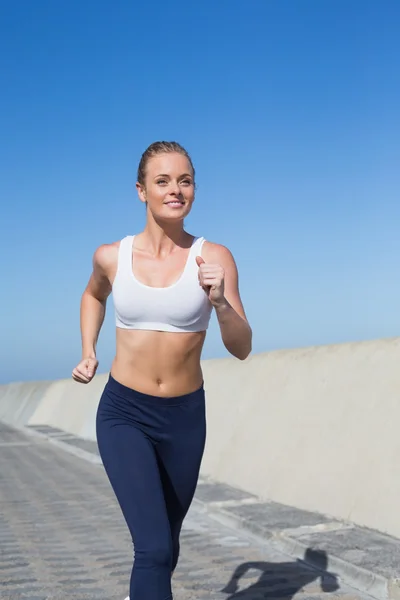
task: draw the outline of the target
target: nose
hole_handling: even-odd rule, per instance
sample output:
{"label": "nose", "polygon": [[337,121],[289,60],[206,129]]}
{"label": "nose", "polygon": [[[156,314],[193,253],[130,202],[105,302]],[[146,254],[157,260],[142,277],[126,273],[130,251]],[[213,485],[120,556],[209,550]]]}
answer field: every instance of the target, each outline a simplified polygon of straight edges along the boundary
{"label": "nose", "polygon": [[170,193],[174,195],[179,196],[181,195],[181,190],[179,185],[177,181],[171,181]]}

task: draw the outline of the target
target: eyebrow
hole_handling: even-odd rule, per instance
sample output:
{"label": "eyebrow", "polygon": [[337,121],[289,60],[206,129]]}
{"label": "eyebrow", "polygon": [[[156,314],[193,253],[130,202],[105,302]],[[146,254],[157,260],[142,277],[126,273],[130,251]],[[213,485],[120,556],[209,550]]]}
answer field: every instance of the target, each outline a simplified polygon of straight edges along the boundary
{"label": "eyebrow", "polygon": [[[193,178],[193,175],[189,174],[190,173],[186,173],[179,176],[179,179],[186,177],[188,177]],[[170,175],[166,174],[160,174],[155,177],[156,178],[163,177],[170,178]]]}

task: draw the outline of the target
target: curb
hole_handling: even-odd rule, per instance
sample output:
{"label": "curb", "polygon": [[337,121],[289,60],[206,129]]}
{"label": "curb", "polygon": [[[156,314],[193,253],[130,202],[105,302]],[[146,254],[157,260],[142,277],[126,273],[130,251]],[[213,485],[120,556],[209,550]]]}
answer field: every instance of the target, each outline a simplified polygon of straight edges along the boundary
{"label": "curb", "polygon": [[[215,502],[208,502],[195,497],[192,503],[216,521],[233,529],[240,530],[251,535],[256,542],[263,544],[266,540],[278,550],[293,558],[297,559],[322,573],[321,565],[306,558],[305,551],[310,550],[310,546],[284,531],[278,531],[229,512]],[[343,560],[335,555],[325,551],[329,562],[329,568],[347,584],[361,592],[380,600],[400,600],[400,578],[388,578]],[[52,444],[67,452],[96,465],[103,465],[100,456],[67,443],[50,435],[25,426],[20,427],[11,426],[28,436]],[[199,483],[218,483],[200,475]],[[255,496],[251,503],[257,503]],[[317,545],[311,549],[318,550]]]}
{"label": "curb", "polygon": [[[281,551],[293,558],[298,559],[316,569],[322,571],[317,562],[305,559],[305,550],[310,549],[308,545],[287,534],[273,530],[228,512],[224,509],[195,498],[194,502],[200,507],[211,517],[222,524],[250,533],[260,542],[268,541]],[[327,552],[330,570],[332,570],[348,585],[379,600],[400,600],[400,579],[388,578],[347,562],[336,556]]]}

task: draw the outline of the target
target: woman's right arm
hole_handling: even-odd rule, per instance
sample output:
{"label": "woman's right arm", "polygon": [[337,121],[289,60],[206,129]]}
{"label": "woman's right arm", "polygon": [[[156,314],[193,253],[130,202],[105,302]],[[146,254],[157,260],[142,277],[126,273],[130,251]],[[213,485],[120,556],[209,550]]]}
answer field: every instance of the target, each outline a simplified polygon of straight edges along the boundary
{"label": "woman's right arm", "polygon": [[93,271],[85,290],[82,295],[80,309],[80,324],[82,347],[82,359],[72,372],[73,379],[81,383],[89,383],[94,376],[98,365],[96,354],[96,347],[99,335],[105,316],[107,299],[112,290],[111,277],[116,268],[117,254],[117,246],[113,244],[100,246],[95,252],[93,258]]}

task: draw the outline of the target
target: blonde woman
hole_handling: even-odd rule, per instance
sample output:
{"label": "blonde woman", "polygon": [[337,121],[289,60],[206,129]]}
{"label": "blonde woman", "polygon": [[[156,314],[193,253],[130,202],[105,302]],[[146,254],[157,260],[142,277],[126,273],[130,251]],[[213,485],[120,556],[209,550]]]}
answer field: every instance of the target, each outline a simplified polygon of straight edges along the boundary
{"label": "blonde woman", "polygon": [[239,294],[237,267],[231,253],[226,247],[189,234],[184,228],[184,218],[190,213],[195,197],[195,170],[186,149],[174,142],[155,142],[143,153],[138,169],[137,186],[139,199],[146,204],[147,222],[142,233],[127,236],[120,241],[99,247],[94,254],[93,272],[81,300],[82,360],[72,373],[74,380],[89,384],[97,369],[96,344],[104,317],[107,297],[113,292],[116,322],[116,355],[97,411],[97,438],[102,461],[132,536],[135,554],[130,586],[130,600],[172,600],[171,575],[178,562],[180,531],[196,488],[206,437],[205,396],[200,359],[212,309],[216,312],[223,343],[231,354],[242,361],[251,353],[252,335]]}

